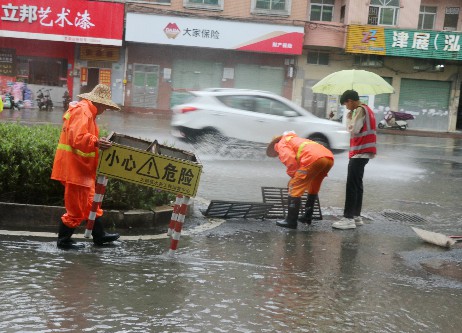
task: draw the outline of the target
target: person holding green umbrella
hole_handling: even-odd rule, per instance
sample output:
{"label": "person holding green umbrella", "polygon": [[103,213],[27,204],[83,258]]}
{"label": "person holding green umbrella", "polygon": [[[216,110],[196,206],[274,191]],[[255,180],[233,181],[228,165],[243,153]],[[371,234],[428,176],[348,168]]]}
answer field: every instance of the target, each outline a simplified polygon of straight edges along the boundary
{"label": "person holding green umbrella", "polygon": [[376,120],[373,112],[367,105],[360,102],[358,93],[354,90],[345,90],[340,99],[340,104],[345,106],[350,111],[347,115],[347,128],[350,133],[350,144],[349,159],[344,210],[343,219],[333,223],[332,227],[338,229],[353,229],[363,224],[361,215],[363,196],[363,177],[365,167],[369,160],[375,157],[377,152],[376,147]]}

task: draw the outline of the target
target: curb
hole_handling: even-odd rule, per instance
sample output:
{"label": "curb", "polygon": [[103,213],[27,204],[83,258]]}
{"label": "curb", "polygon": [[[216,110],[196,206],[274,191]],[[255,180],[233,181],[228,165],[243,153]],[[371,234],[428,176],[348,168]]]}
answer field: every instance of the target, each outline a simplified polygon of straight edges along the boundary
{"label": "curb", "polygon": [[[56,239],[58,233],[54,232],[26,231],[22,231],[0,230],[0,235],[5,236],[27,237],[48,238]],[[181,236],[189,236],[207,231],[216,228],[226,221],[222,219],[207,219],[207,222],[190,229],[182,231]],[[132,235],[134,236],[126,235],[121,235],[118,241],[129,241],[152,240],[172,238],[165,232],[158,234],[154,234]],[[91,241],[91,239],[85,238],[83,232],[85,230],[81,230],[81,232],[73,235],[73,239],[81,239]]]}
{"label": "curb", "polygon": [[[16,231],[41,232],[56,232],[61,217],[65,212],[64,207],[58,206],[52,206],[21,204],[0,202],[0,229]],[[173,208],[170,206],[158,206],[153,211],[147,210],[132,210],[128,211],[110,210],[105,210],[103,216],[106,229],[119,231],[125,234],[134,234],[157,233],[166,231],[172,214]],[[86,224],[82,223],[82,225],[77,228],[76,232],[83,232]]]}
{"label": "curb", "polygon": [[447,138],[462,139],[462,131],[446,132],[438,132],[415,130],[405,129],[407,130],[391,129],[377,129],[377,133],[382,134],[392,135],[407,136],[431,137],[440,138]]}

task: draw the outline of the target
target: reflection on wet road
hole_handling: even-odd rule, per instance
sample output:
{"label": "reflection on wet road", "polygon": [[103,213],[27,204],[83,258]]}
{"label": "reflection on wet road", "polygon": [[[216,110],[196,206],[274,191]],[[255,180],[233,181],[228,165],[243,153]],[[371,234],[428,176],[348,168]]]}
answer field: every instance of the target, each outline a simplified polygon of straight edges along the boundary
{"label": "reflection on wet road", "polygon": [[220,231],[183,239],[175,260],[165,256],[165,241],[122,242],[117,248],[95,248],[91,246],[78,253],[58,251],[50,240],[0,239],[2,281],[0,315],[0,331],[61,332],[89,331],[104,332],[396,332],[455,332],[460,323],[459,310],[462,282],[427,273],[418,267],[412,267],[413,256],[420,256],[422,251],[439,251],[423,246],[411,233],[401,234],[396,230],[386,233],[376,229],[389,228],[378,217],[373,228],[371,223],[358,231],[334,232],[321,223],[310,230],[305,227],[289,232],[277,229],[266,221],[228,221]]}

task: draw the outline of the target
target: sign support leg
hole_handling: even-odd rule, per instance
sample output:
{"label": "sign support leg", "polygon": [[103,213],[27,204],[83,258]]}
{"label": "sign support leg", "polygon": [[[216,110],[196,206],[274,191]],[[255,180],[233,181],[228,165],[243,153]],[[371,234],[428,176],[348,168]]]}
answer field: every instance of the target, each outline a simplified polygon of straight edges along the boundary
{"label": "sign support leg", "polygon": [[173,229],[173,233],[171,237],[171,241],[169,253],[171,255],[173,255],[177,249],[179,240],[180,238],[183,225],[188,206],[190,201],[190,197],[186,196],[184,196],[180,206],[177,218]]}
{"label": "sign support leg", "polygon": [[90,238],[96,217],[96,212],[101,206],[102,201],[104,197],[105,192],[108,180],[108,178],[100,174],[97,178],[94,197],[90,213],[87,221],[86,228],[84,235],[85,238]]}

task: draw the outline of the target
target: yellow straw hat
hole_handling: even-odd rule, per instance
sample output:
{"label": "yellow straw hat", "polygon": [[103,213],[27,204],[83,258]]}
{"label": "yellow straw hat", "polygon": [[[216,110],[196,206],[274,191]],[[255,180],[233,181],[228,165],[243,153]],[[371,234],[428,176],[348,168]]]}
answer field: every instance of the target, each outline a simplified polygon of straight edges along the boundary
{"label": "yellow straw hat", "polygon": [[108,85],[102,84],[97,84],[91,92],[78,95],[80,98],[89,100],[96,103],[102,104],[106,106],[111,109],[118,110],[120,110],[120,107],[115,103],[111,100],[111,89]]}
{"label": "yellow straw hat", "polygon": [[266,155],[270,157],[277,157],[278,155],[274,148],[274,145],[281,140],[282,136],[283,135],[278,135],[280,136],[275,136],[268,145],[266,151]]}

